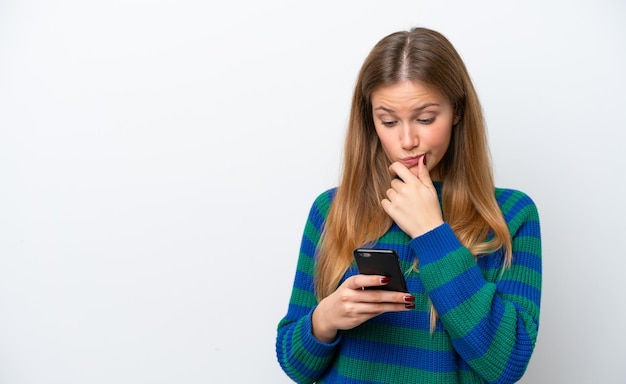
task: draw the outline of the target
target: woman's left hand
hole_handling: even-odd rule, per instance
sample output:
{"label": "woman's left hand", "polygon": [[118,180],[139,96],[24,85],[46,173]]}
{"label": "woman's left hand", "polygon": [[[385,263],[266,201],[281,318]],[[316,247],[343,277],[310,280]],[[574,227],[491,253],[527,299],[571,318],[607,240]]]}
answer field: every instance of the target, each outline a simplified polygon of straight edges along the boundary
{"label": "woman's left hand", "polygon": [[436,190],[431,179],[423,157],[418,165],[418,173],[416,177],[403,163],[395,162],[389,167],[391,174],[398,176],[392,180],[391,187],[386,191],[387,198],[381,201],[382,206],[385,211],[403,231],[413,238],[417,237],[443,224],[442,214]]}

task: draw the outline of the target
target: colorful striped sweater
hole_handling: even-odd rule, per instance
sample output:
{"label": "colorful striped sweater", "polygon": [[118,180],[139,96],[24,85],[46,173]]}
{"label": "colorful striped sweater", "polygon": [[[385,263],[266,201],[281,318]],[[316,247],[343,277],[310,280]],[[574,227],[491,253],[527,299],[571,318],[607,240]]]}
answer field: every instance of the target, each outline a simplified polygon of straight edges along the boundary
{"label": "colorful striped sweater", "polygon": [[[537,208],[528,196],[519,191],[496,188],[495,194],[513,239],[513,266],[502,271],[502,251],[476,258],[459,242],[447,222],[420,237],[411,239],[394,224],[374,247],[395,249],[400,257],[410,293],[416,297],[416,308],[410,311],[384,313],[351,330],[341,331],[332,344],[321,343],[311,334],[312,313],[318,303],[312,286],[317,245],[336,188],[324,192],[315,201],[310,211],[303,235],[295,279],[287,314],[278,324],[276,346],[278,362],[289,377],[299,383],[511,383],[520,379],[525,372],[536,342],[539,320],[542,274],[540,229]],[[440,314],[434,333],[430,332],[430,301]],[[357,273],[354,263],[345,274],[344,279]],[[419,261],[419,272],[410,269],[417,254]],[[441,182],[435,185],[441,192]]]}

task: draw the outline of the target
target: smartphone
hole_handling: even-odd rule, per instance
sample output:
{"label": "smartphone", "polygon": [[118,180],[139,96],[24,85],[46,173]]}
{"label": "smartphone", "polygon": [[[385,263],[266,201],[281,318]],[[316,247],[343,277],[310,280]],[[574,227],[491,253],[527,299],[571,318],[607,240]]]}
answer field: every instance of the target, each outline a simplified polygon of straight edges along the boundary
{"label": "smartphone", "polygon": [[369,275],[381,275],[392,278],[388,284],[382,286],[364,287],[367,289],[381,289],[395,291],[408,292],[404,275],[401,269],[399,259],[395,250],[389,249],[380,249],[358,248],[353,251],[353,254],[359,273]]}

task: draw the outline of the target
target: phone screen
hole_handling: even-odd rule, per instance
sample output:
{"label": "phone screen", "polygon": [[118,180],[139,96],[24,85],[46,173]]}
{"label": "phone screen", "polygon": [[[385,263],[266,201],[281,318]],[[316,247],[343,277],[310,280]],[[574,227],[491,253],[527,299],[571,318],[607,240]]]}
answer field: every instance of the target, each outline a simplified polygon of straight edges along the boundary
{"label": "phone screen", "polygon": [[405,278],[400,266],[398,255],[394,250],[388,249],[357,248],[352,252],[360,274],[373,275],[380,275],[390,277],[391,281],[387,284],[382,286],[366,287],[366,289],[380,289],[404,292],[408,292],[406,285]]}

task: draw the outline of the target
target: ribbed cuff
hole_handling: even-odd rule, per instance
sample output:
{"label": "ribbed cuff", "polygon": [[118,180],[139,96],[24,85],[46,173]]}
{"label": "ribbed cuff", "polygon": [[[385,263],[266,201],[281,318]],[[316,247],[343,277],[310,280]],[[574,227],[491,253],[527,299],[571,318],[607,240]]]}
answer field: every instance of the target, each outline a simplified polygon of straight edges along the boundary
{"label": "ribbed cuff", "polygon": [[304,319],[301,330],[302,332],[302,344],[309,352],[319,357],[324,357],[332,354],[335,348],[340,342],[342,338],[341,332],[339,331],[335,340],[331,343],[325,343],[320,341],[313,335],[312,328],[312,315],[316,307],[314,307]]}

